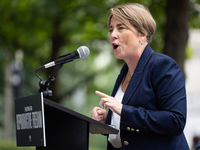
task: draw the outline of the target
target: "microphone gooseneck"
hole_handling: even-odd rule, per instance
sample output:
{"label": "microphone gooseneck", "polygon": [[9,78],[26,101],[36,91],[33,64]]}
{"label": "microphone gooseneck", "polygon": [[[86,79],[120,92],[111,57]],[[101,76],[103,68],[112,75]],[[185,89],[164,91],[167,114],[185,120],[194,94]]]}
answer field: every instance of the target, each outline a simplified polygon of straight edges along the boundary
{"label": "microphone gooseneck", "polygon": [[[89,48],[85,46],[82,46],[78,48],[78,49],[71,53],[66,54],[62,56],[61,56],[56,60],[46,64],[43,66],[42,66],[35,71],[36,76],[40,79],[39,85],[40,87],[41,88],[37,91],[39,92],[43,92],[43,96],[46,98],[48,98],[52,97],[52,91],[48,89],[50,82],[55,80],[55,76],[59,69],[61,69],[64,64],[70,62],[74,60],[74,59],[83,58],[87,57],[90,53]],[[37,73],[37,71],[42,70],[53,66],[55,66],[55,67],[52,73],[51,73],[46,81],[42,81],[42,79]]]}
{"label": "microphone gooseneck", "polygon": [[48,63],[40,67],[39,70],[45,69],[48,68],[55,66],[59,64],[63,64],[73,61],[74,59],[83,58],[87,57],[90,53],[89,49],[87,48],[89,47],[83,46],[80,47],[75,51],[71,53],[66,54],[62,56],[58,57],[58,59],[54,61]]}
{"label": "microphone gooseneck", "polygon": [[41,70],[49,68],[55,66],[62,64],[62,65],[69,62],[73,61],[74,59],[83,58],[87,58],[85,57],[89,56],[90,52],[89,48],[86,46],[80,46],[78,49],[71,53],[66,54],[62,56],[58,57],[58,59],[54,61],[48,63],[38,68],[35,72],[36,76],[42,81],[41,77],[36,73],[40,70]]}

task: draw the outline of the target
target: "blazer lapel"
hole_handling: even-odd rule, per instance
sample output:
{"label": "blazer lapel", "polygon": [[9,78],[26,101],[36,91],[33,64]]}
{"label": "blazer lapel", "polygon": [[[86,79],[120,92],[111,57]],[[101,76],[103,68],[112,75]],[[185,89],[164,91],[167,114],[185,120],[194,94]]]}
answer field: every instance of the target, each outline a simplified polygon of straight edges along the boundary
{"label": "blazer lapel", "polygon": [[147,45],[140,59],[136,68],[129,84],[124,95],[122,102],[122,104],[127,104],[131,97],[132,96],[139,85],[142,79],[143,75],[143,70],[149,59],[153,52],[153,51],[149,45]]}
{"label": "blazer lapel", "polygon": [[114,88],[112,92],[112,96],[114,97],[122,81],[128,70],[128,68],[126,64],[125,64],[121,70],[121,71],[116,81]]}
{"label": "blazer lapel", "polygon": [[[127,65],[125,64],[121,70],[121,71],[116,81],[114,88],[112,92],[112,96],[114,97],[122,81],[124,76],[126,73],[128,69]],[[107,124],[111,124],[111,119],[112,111],[109,109],[107,118],[106,123]]]}
{"label": "blazer lapel", "polygon": [[133,75],[131,80],[124,95],[122,102],[122,104],[127,104],[133,94],[137,88],[139,84],[141,81],[143,75],[141,72],[140,74],[134,75]]}
{"label": "blazer lapel", "polygon": [[[122,102],[122,104],[127,104],[131,97],[132,96],[139,85],[142,79],[143,75],[143,70],[149,59],[153,52],[154,52],[149,45],[147,45],[139,61],[134,73],[128,86],[124,95]],[[126,63],[121,70],[121,71],[117,79],[113,90],[112,95],[114,97],[122,81],[128,70],[128,67]],[[111,122],[111,114],[112,114],[111,110],[109,110],[107,119],[106,124],[110,124]]]}

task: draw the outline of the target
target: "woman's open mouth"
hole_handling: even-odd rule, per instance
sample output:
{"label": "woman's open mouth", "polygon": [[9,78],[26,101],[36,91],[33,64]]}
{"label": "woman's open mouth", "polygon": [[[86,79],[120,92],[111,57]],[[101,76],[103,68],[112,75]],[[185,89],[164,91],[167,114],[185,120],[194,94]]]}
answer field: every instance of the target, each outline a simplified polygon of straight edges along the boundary
{"label": "woman's open mouth", "polygon": [[113,48],[115,51],[118,47],[118,45],[114,43],[113,44]]}

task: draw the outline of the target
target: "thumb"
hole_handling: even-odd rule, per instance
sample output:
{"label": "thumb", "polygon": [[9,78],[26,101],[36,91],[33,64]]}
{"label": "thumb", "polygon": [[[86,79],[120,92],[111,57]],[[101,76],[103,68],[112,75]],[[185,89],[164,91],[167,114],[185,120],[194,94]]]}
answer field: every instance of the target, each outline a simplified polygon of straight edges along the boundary
{"label": "thumb", "polygon": [[97,112],[98,115],[102,115],[103,113],[103,112],[100,108]]}

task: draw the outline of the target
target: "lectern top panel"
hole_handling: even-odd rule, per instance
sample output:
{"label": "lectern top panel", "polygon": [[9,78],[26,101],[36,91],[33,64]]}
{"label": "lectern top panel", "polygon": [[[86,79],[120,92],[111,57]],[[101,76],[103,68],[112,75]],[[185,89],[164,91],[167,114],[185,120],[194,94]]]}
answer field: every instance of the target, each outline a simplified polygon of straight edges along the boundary
{"label": "lectern top panel", "polygon": [[87,122],[89,125],[89,132],[93,134],[117,134],[119,130],[102,123],[95,120],[91,118],[79,113],[75,111],[65,107],[59,104],[54,102],[47,99],[44,99],[44,104],[50,107],[52,107],[60,110],[61,111],[65,112],[65,113],[73,115],[73,116],[78,118],[82,120],[83,121]]}

